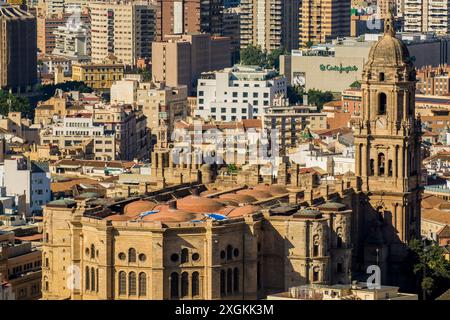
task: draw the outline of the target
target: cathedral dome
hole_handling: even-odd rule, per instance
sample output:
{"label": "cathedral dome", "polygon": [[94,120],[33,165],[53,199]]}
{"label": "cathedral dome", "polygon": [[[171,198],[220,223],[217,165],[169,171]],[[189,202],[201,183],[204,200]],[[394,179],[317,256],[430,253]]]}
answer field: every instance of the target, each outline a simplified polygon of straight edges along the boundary
{"label": "cathedral dome", "polygon": [[368,59],[368,64],[370,65],[375,64],[379,65],[398,66],[409,63],[409,52],[405,44],[394,36],[392,36],[389,34],[385,34],[378,42],[373,45],[370,51]]}
{"label": "cathedral dome", "polygon": [[370,66],[374,64],[378,65],[389,66],[399,66],[411,63],[409,57],[410,57],[409,52],[405,44],[400,40],[395,37],[394,20],[392,13],[386,18],[385,24],[385,28],[383,37],[373,45],[369,53],[368,62],[367,64]]}
{"label": "cathedral dome", "polygon": [[140,200],[127,204],[124,208],[124,215],[129,217],[133,217],[138,215],[147,211],[153,210],[155,208],[156,204],[156,203],[146,200]]}
{"label": "cathedral dome", "polygon": [[177,201],[177,207],[181,210],[188,212],[197,213],[213,213],[219,211],[225,207],[225,205],[219,202],[212,199],[203,197],[195,196],[191,195],[178,200]]}

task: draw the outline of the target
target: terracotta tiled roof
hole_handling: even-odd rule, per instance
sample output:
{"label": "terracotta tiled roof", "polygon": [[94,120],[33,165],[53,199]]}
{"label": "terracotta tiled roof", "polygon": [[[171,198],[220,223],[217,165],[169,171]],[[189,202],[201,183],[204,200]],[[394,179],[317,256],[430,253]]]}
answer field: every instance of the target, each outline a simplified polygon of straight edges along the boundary
{"label": "terracotta tiled roof", "polygon": [[100,183],[96,180],[95,180],[87,178],[82,178],[78,179],[74,179],[69,181],[59,182],[52,182],[51,185],[51,191],[54,192],[63,192],[71,189],[73,186],[81,184],[89,184],[94,185]]}
{"label": "terracotta tiled roof", "polygon": [[450,212],[448,212],[436,209],[424,209],[426,210],[422,210],[422,219],[424,219],[435,222],[445,224],[450,224]]}

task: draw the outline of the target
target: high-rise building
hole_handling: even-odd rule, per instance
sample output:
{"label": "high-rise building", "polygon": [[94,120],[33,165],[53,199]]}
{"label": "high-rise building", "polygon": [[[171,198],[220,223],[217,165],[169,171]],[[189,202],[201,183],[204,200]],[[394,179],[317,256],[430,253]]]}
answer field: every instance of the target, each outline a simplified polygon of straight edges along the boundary
{"label": "high-rise building", "polygon": [[302,3],[300,13],[300,44],[304,46],[310,43],[321,43],[339,37],[348,36],[350,33],[350,17],[351,0],[303,0]]}
{"label": "high-rise building", "polygon": [[157,38],[159,41],[164,40],[165,35],[189,33],[194,32],[202,32],[214,35],[222,35],[223,0],[155,0],[151,1],[157,6]]}
{"label": "high-rise building", "polygon": [[231,66],[231,62],[230,39],[226,37],[212,37],[207,34],[186,34],[188,35],[173,36],[162,42],[153,42],[152,47],[152,77],[155,82],[164,82],[169,86],[175,87],[181,85],[187,85],[189,94],[195,88],[197,79],[202,72],[218,70]]}
{"label": "high-rise building", "polygon": [[[55,32],[59,27],[63,27],[69,22],[73,25],[72,20],[68,21],[72,14],[69,13],[65,14],[59,13],[61,14],[51,14],[44,16],[37,16],[37,46],[41,53],[51,54],[55,48]],[[86,13],[82,13],[78,16],[80,24],[82,22],[84,26],[89,27],[89,15]]]}
{"label": "high-rise building", "polygon": [[285,1],[279,0],[241,0],[241,48],[250,45],[260,46],[262,49],[271,50],[283,47],[288,50],[297,49],[299,44],[298,40],[299,14],[300,0]]}
{"label": "high-rise building", "polygon": [[61,26],[57,28],[54,32],[55,40],[55,49],[53,50],[53,54],[60,55],[76,60],[81,59],[85,60],[90,58],[90,41],[89,30],[86,26],[81,23],[72,23],[68,22],[65,26]]}
{"label": "high-rise building", "polygon": [[155,33],[156,12],[154,6],[149,4],[131,3],[124,2],[118,3],[93,3],[89,4],[91,20],[91,56],[93,62],[100,62],[105,59],[108,55],[113,54],[123,63],[127,65],[135,65],[139,58],[147,58],[151,57],[151,44],[154,39]]}
{"label": "high-rise building", "polygon": [[433,32],[439,34],[446,34],[450,33],[450,0],[443,0],[439,1],[433,0],[404,0],[404,32],[423,32],[421,33]]}
{"label": "high-rise building", "polygon": [[9,88],[16,92],[30,91],[37,82],[37,52],[36,29],[36,18],[30,14],[18,8],[3,4],[0,8],[0,88]]}

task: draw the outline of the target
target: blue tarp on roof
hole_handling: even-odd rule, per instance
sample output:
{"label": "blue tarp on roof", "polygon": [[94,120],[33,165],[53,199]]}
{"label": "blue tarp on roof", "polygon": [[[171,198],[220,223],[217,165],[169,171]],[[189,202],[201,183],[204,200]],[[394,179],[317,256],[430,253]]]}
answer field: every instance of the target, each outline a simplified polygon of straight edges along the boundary
{"label": "blue tarp on roof", "polygon": [[229,219],[225,216],[217,213],[212,213],[210,214],[205,214],[205,216],[214,220],[220,221]]}

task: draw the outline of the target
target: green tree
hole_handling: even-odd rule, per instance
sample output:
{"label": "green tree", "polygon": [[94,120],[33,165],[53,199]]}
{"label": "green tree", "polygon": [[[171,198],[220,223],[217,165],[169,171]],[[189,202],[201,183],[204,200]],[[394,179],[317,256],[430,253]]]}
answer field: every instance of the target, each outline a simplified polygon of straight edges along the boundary
{"label": "green tree", "polygon": [[287,95],[288,99],[291,104],[296,104],[303,103],[303,101],[304,89],[300,86],[288,86],[287,89]]}
{"label": "green tree", "polygon": [[278,70],[279,70],[279,68],[280,56],[285,54],[287,53],[283,46],[280,47],[280,48],[272,50],[267,55],[266,61],[267,59],[267,64],[270,68],[274,68]]}
{"label": "green tree", "polygon": [[32,109],[30,103],[28,99],[23,97],[17,96],[9,92],[4,90],[0,90],[0,114],[6,116],[10,112],[21,112],[23,116],[32,116]]}
{"label": "green tree", "polygon": [[356,89],[360,89],[361,87],[361,83],[358,81],[353,82],[350,86],[350,88]]}
{"label": "green tree", "polygon": [[333,96],[332,92],[328,91],[323,92],[319,90],[315,89],[310,89],[307,94],[308,94],[308,100],[309,104],[315,105],[317,106],[319,110],[321,110],[324,104],[328,102],[333,100]]}
{"label": "green tree", "polygon": [[267,62],[266,55],[259,46],[250,45],[240,51],[240,59],[241,64],[246,65],[254,65],[264,67],[266,67]]}
{"label": "green tree", "polygon": [[416,288],[420,293],[422,299],[433,299],[435,298],[450,288],[450,262],[446,260],[443,254],[443,248],[433,244],[428,246],[419,240],[414,240],[410,242],[408,250],[408,261],[407,265],[412,265],[412,272],[416,280]]}

